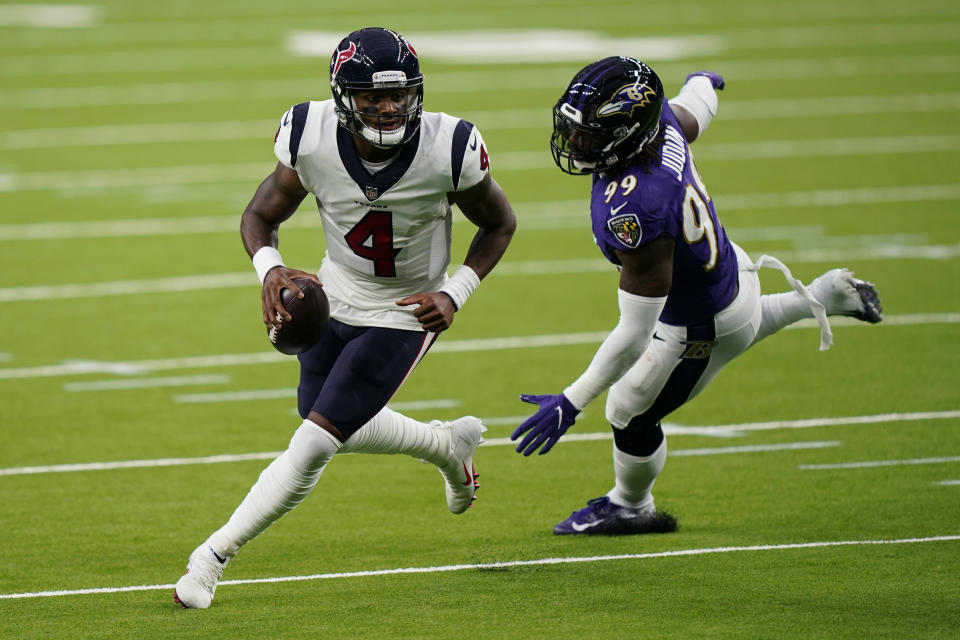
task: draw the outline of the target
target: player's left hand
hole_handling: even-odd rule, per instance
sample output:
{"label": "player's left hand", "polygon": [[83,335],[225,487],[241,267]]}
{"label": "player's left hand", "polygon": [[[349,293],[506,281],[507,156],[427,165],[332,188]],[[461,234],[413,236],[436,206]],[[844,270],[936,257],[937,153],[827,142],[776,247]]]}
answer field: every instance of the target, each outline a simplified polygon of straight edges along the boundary
{"label": "player's left hand", "polygon": [[719,90],[723,90],[725,86],[724,78],[720,74],[710,71],[705,70],[689,74],[685,79],[685,83],[689,81],[692,77],[703,76],[709,79],[714,89]]}
{"label": "player's left hand", "polygon": [[546,454],[575,422],[576,417],[580,412],[562,393],[557,395],[539,395],[521,394],[520,399],[525,402],[539,405],[538,411],[532,416],[526,419],[511,435],[511,440],[516,440],[526,432],[527,434],[517,447],[516,452],[528,456],[543,444],[540,455]]}
{"label": "player's left hand", "polygon": [[447,294],[438,292],[420,292],[396,301],[398,306],[420,305],[412,312],[426,331],[440,332],[448,328],[452,325],[455,308],[452,300]]}

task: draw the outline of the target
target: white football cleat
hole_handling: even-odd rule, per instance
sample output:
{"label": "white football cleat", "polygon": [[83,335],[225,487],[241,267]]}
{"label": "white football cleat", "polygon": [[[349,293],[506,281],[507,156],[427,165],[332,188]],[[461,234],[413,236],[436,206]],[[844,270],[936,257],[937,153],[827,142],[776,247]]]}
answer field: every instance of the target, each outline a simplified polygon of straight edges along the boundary
{"label": "white football cleat", "polygon": [[839,268],[828,271],[815,279],[807,289],[823,304],[828,315],[841,315],[850,316],[869,323],[879,323],[882,319],[882,309],[877,291],[872,283],[854,278],[851,270]]}
{"label": "white football cleat", "polygon": [[486,429],[477,417],[467,416],[450,422],[445,422],[434,428],[449,430],[450,438],[450,457],[447,463],[438,467],[445,481],[445,491],[447,504],[450,511],[455,514],[463,513],[475,499],[475,492],[479,486],[477,482],[478,475],[474,469],[473,459],[476,448],[482,441],[482,434]]}
{"label": "white football cleat", "polygon": [[221,578],[225,567],[230,559],[225,556],[218,555],[208,543],[204,542],[190,555],[187,566],[187,573],[179,579],[175,586],[174,600],[184,608],[199,609],[205,609],[211,605],[217,585]]}

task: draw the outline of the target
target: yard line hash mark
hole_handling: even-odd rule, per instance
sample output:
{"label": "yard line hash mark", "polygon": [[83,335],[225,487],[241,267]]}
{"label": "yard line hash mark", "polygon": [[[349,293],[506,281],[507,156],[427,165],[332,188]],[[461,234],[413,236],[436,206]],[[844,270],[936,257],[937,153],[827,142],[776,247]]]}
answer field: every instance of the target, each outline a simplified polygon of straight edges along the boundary
{"label": "yard line hash mark", "polygon": [[798,468],[804,470],[825,470],[866,468],[911,465],[939,464],[944,463],[960,462],[960,456],[919,458],[909,459],[868,461],[830,464],[814,464],[798,465]]}
{"label": "yard line hash mark", "polygon": [[[537,559],[424,567],[411,567],[377,570],[246,579],[222,580],[218,586],[235,585],[262,584],[414,574],[442,573],[473,570],[481,570],[588,563],[612,561],[645,560],[726,553],[801,550],[837,547],[918,544],[960,541],[960,535],[941,535],[937,536],[894,539],[826,541],[795,543],[701,548],[648,553],[569,557],[557,557]],[[159,591],[173,589],[175,584],[163,584],[46,591],[0,594],[0,599],[18,599],[118,593],[142,591]]]}

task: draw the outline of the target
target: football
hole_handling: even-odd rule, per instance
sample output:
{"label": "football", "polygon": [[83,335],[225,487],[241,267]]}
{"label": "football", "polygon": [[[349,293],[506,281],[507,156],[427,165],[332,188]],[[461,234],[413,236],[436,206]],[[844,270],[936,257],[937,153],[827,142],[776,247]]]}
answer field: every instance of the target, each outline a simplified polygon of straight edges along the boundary
{"label": "football", "polygon": [[296,278],[292,281],[303,291],[304,297],[299,299],[288,289],[281,290],[281,302],[293,319],[283,323],[280,329],[268,328],[268,338],[273,346],[283,354],[294,355],[303,352],[316,344],[325,330],[329,320],[329,303],[323,288],[307,278]]}

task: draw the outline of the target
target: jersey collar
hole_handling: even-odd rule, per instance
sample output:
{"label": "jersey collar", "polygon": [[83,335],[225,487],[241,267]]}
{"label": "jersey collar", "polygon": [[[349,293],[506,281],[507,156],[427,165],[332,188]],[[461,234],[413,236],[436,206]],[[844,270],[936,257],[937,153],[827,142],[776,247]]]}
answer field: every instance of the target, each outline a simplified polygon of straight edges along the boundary
{"label": "jersey collar", "polygon": [[382,170],[372,174],[365,167],[357,154],[353,141],[353,134],[342,127],[337,127],[337,144],[340,157],[343,165],[351,177],[364,193],[368,201],[374,201],[399,181],[410,167],[419,147],[421,126],[407,143],[403,144],[400,153],[393,162]]}

